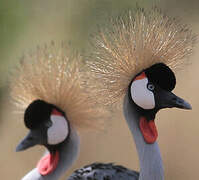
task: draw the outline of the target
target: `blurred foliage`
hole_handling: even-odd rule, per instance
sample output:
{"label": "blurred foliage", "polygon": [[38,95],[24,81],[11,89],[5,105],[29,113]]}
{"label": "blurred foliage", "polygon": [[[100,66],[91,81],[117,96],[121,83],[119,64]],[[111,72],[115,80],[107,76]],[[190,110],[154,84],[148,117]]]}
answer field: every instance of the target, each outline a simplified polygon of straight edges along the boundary
{"label": "blurred foliage", "polygon": [[8,58],[12,52],[15,46],[15,44],[18,39],[19,35],[24,33],[28,18],[29,13],[26,8],[27,3],[26,5],[23,1],[15,0],[10,1],[8,0],[0,0],[0,106],[2,110],[2,104],[4,103],[1,103],[4,97],[3,97],[6,91],[7,93],[7,88],[8,84],[2,83],[3,81],[6,82],[6,72],[8,72],[7,66],[8,62]]}
{"label": "blurred foliage", "polygon": [[19,35],[24,33],[25,27],[27,23],[29,13],[26,8],[27,4],[26,5],[23,1],[15,0],[10,1],[8,0],[0,0],[0,73],[6,72],[5,71],[5,67],[3,66],[7,63],[7,59],[15,45],[15,43],[18,39]]}
{"label": "blurred foliage", "polygon": [[[68,15],[69,23],[67,29],[68,27],[68,32],[71,36],[70,40],[71,40],[72,44],[77,47],[82,48],[86,45],[85,42],[87,42],[89,33],[94,31],[97,26],[95,25],[102,23],[107,20],[107,16],[119,14],[122,11],[136,7],[137,1],[129,0],[113,0],[81,0],[83,1],[77,0],[71,0],[69,1],[68,2]],[[145,6],[152,4],[155,1],[141,0],[139,2],[140,5]]]}
{"label": "blurred foliage", "polygon": [[[15,63],[17,59],[21,56],[23,52],[26,52],[41,43],[48,42],[52,40],[66,40],[70,42],[71,46],[79,50],[85,49],[87,42],[89,33],[93,31],[96,27],[96,25],[106,20],[106,17],[111,14],[116,14],[122,11],[122,10],[131,8],[136,5],[136,1],[130,0],[91,0],[60,0],[56,1],[52,0],[28,0],[30,1],[22,0],[0,0],[0,76],[0,87],[5,86],[7,82],[6,80],[9,70]],[[145,0],[139,0],[139,4],[148,5],[153,1]],[[20,48],[19,44],[24,44]]]}

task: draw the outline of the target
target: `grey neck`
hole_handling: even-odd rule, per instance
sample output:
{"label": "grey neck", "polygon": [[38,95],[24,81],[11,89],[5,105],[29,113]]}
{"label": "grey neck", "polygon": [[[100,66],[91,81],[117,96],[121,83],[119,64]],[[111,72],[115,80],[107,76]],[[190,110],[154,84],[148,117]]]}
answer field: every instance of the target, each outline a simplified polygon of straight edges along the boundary
{"label": "grey neck", "polygon": [[49,175],[43,176],[39,173],[37,168],[36,168],[31,171],[25,176],[21,179],[24,180],[57,180],[71,167],[73,163],[76,159],[79,152],[79,138],[76,131],[72,128],[71,129],[70,134],[67,140],[64,142],[63,143],[59,150],[59,162],[57,168],[51,173]]}
{"label": "grey neck", "polygon": [[126,95],[124,100],[124,104],[123,108],[125,118],[128,124],[130,130],[133,136],[136,146],[137,151],[139,156],[140,168],[140,173],[139,180],[164,180],[164,174],[163,165],[159,148],[158,143],[156,142],[152,144],[148,144],[145,142],[139,127],[139,120],[141,116],[135,109],[130,101],[129,97],[130,96]]}

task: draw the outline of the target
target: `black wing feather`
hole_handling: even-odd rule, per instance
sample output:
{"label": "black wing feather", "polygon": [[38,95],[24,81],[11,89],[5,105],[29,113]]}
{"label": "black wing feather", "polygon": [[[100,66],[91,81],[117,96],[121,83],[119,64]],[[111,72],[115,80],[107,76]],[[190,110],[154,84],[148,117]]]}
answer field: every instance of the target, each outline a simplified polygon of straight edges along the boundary
{"label": "black wing feather", "polygon": [[75,171],[68,179],[69,180],[130,180],[138,180],[139,178],[139,173],[135,171],[131,170],[128,169],[122,166],[116,165],[115,165],[112,163],[105,164],[103,163],[93,163],[93,164],[85,166],[82,168]]}

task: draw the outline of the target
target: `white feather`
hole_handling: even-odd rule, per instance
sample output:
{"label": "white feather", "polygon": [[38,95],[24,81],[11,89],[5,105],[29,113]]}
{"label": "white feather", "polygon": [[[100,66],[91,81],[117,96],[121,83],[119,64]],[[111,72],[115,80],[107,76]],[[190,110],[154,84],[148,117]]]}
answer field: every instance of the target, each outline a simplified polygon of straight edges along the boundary
{"label": "white feather", "polygon": [[60,143],[64,141],[68,135],[69,131],[68,124],[65,118],[62,116],[55,115],[51,115],[52,126],[48,129],[47,134],[48,140],[48,144],[54,145]]}
{"label": "white feather", "polygon": [[142,108],[145,109],[153,109],[155,106],[155,101],[153,92],[152,92],[149,90],[147,88],[148,79],[147,78],[143,78],[145,79],[136,80],[132,82],[131,87],[131,96],[135,104],[136,104]]}

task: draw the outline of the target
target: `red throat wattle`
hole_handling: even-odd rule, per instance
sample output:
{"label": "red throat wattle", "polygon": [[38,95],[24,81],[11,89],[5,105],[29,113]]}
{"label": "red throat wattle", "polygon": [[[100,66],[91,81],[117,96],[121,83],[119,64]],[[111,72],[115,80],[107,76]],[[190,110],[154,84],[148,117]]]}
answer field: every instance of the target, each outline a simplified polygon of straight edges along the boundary
{"label": "red throat wattle", "polygon": [[38,162],[37,167],[39,171],[40,174],[44,176],[49,174],[55,170],[58,164],[59,158],[59,152],[57,151],[53,154],[50,153],[46,155]]}
{"label": "red throat wattle", "polygon": [[140,120],[139,124],[140,128],[141,131],[143,136],[146,143],[151,144],[155,142],[158,136],[158,134],[156,126],[154,120],[146,121],[148,120],[144,117],[141,117]]}

